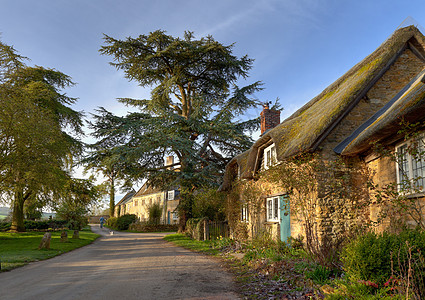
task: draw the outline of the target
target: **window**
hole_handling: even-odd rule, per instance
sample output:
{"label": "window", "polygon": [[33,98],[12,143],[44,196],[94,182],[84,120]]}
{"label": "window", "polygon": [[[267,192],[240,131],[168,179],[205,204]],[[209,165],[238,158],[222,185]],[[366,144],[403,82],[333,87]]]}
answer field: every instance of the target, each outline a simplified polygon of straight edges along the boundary
{"label": "window", "polygon": [[173,212],[172,215],[173,220],[178,220],[179,219],[178,212]]}
{"label": "window", "polygon": [[248,206],[246,203],[242,205],[241,212],[241,221],[246,222],[250,221],[249,220],[249,213]]}
{"label": "window", "polygon": [[396,147],[397,173],[397,182],[399,191],[410,191],[411,193],[416,192],[424,191],[425,183],[425,137],[421,136],[417,141],[408,141]]}
{"label": "window", "polygon": [[272,144],[264,149],[263,160],[263,169],[267,169],[271,166],[275,164],[277,162],[276,153],[276,149],[274,145],[275,144]]}
{"label": "window", "polygon": [[279,220],[279,197],[275,196],[277,197],[271,197],[266,199],[267,211],[267,221],[272,222],[278,222]]}
{"label": "window", "polygon": [[172,191],[168,191],[168,200],[174,200],[175,192],[173,189]]}

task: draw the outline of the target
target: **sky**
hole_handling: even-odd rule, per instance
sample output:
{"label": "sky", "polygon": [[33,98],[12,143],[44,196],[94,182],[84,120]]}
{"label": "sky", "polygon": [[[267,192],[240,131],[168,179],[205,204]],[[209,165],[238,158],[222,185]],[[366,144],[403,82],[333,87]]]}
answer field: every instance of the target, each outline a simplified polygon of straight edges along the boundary
{"label": "sky", "polygon": [[[119,39],[134,37],[160,29],[171,35],[182,37],[185,31],[193,31],[197,39],[211,34],[215,39],[225,45],[234,44],[234,54],[240,57],[246,54],[255,60],[248,79],[239,81],[239,85],[246,85],[259,80],[264,83],[264,90],[254,94],[261,101],[274,101],[277,97],[283,109],[280,120],[285,119],[373,51],[390,36],[406,18],[411,17],[420,25],[425,26],[425,1],[321,0],[159,0],[152,1],[138,0],[0,0],[1,15],[0,22],[0,40],[4,43],[11,45],[22,55],[31,59],[26,64],[53,68],[70,76],[77,85],[65,90],[69,96],[79,98],[73,109],[84,112],[88,116],[101,106],[119,115],[125,115],[129,109],[115,100],[118,98],[149,99],[150,90],[139,87],[136,82],[129,82],[122,73],[110,65],[111,57],[100,55],[99,50],[104,43],[103,34]],[[258,117],[262,107],[247,112],[245,118]]]}

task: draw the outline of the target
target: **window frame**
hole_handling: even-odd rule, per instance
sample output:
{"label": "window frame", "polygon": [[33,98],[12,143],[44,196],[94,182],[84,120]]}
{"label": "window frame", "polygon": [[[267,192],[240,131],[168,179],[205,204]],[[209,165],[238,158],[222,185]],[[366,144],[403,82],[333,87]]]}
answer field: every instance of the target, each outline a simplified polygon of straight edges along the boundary
{"label": "window frame", "polygon": [[274,143],[271,144],[264,148],[263,155],[263,169],[266,170],[277,163],[277,159],[276,148]]}
{"label": "window frame", "polygon": [[244,222],[249,222],[249,208],[247,203],[243,203],[241,207],[241,221]]}
{"label": "window frame", "polygon": [[[175,200],[175,190],[170,190],[172,191],[168,191],[167,194],[167,200],[171,201],[174,200]],[[172,195],[171,197],[169,196]]]}
{"label": "window frame", "polygon": [[[396,164],[396,178],[397,188],[398,192],[402,192],[403,194],[408,195],[413,194],[417,192],[421,193],[425,192],[425,134],[423,133],[416,138],[397,144],[395,148]],[[415,157],[411,155],[407,149],[413,144],[416,139],[419,144],[418,145],[421,154],[419,162]],[[407,183],[402,183],[406,180],[410,181],[413,187],[410,191],[405,189],[404,186]],[[421,185],[417,185],[414,181],[421,182]],[[404,150],[401,150],[406,149],[403,154],[399,152]],[[422,174],[418,176],[418,169]],[[418,164],[421,167],[417,167]],[[405,176],[407,178],[401,178]],[[414,164],[416,167],[415,169]]]}
{"label": "window frame", "polygon": [[267,222],[273,222],[277,223],[280,222],[280,203],[279,196],[274,196],[270,197],[266,197],[266,218]]}

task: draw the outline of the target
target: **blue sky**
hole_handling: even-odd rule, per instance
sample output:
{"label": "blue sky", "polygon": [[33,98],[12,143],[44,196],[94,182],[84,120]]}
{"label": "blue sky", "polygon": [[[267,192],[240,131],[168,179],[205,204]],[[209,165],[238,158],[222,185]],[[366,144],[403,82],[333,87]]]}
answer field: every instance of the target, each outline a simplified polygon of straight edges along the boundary
{"label": "blue sky", "polygon": [[[125,79],[122,74],[109,65],[110,58],[99,54],[98,50],[103,44],[103,34],[122,39],[129,36],[136,36],[160,29],[174,36],[182,36],[185,30],[194,31],[197,38],[210,34],[217,40],[225,44],[235,43],[234,54],[240,56],[247,54],[255,61],[246,84],[259,80],[264,82],[264,90],[255,95],[262,101],[270,101],[279,97],[283,109],[282,120],[288,116],[319,93],[354,65],[374,50],[410,15],[420,24],[425,24],[425,1],[323,0],[159,0],[151,1],[133,0],[0,0],[2,15],[0,22],[1,40],[32,60],[28,64],[54,68],[72,77],[77,85],[67,90],[69,96],[80,98],[74,109],[83,110],[87,113],[93,112],[96,107],[101,106],[118,114],[125,114],[127,108],[115,100],[119,97],[148,98],[150,92]],[[254,117],[261,112],[261,107],[246,114],[248,119]]]}
{"label": "blue sky", "polygon": [[[259,80],[264,82],[264,91],[255,94],[262,101],[274,100],[278,96],[284,109],[281,117],[285,118],[316,95],[350,68],[378,47],[409,15],[425,25],[425,1],[392,1],[290,0],[159,0],[153,1],[117,0],[1,0],[2,16],[0,20],[1,41],[13,46],[23,55],[32,59],[29,63],[57,69],[72,77],[77,84],[66,92],[71,96],[80,98],[74,109],[92,112],[100,105],[122,115],[128,109],[114,100],[119,97],[149,98],[149,91],[127,81],[122,74],[109,65],[110,58],[99,54],[98,50],[103,43],[103,33],[116,38],[146,34],[160,28],[175,36],[181,36],[185,30],[194,31],[197,38],[210,34],[217,40],[225,44],[235,43],[234,53],[240,56],[246,54],[256,60],[246,84]],[[251,111],[247,117],[253,117],[259,114],[261,107],[255,111]]]}

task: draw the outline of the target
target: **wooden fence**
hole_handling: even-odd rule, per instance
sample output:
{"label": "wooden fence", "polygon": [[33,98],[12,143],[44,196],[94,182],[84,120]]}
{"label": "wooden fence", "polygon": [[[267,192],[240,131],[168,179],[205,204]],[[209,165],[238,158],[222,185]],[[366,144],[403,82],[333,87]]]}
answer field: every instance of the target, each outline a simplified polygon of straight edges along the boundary
{"label": "wooden fence", "polygon": [[227,222],[211,221],[209,221],[205,220],[203,226],[200,227],[204,230],[202,235],[204,240],[210,240],[219,239],[220,237],[227,238],[228,238],[230,233],[229,226]]}

